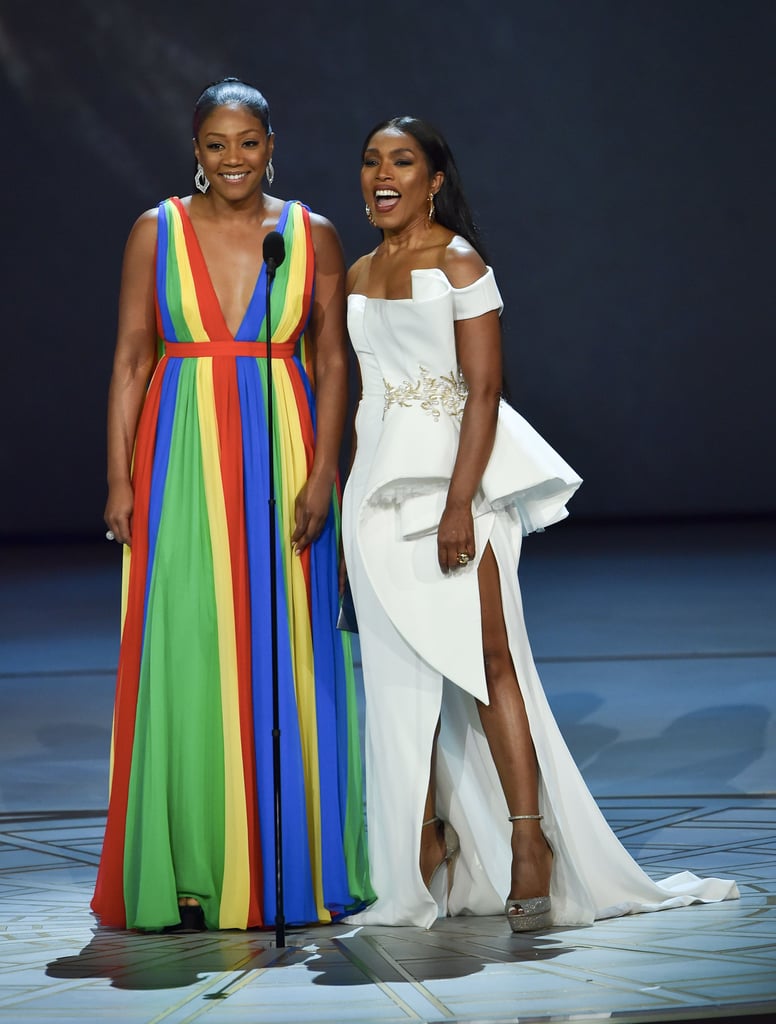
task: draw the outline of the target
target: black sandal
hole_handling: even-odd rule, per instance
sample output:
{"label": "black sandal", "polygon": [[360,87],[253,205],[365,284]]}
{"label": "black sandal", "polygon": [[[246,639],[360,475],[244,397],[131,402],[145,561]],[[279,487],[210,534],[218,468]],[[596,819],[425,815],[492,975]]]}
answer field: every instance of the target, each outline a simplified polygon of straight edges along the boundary
{"label": "black sandal", "polygon": [[180,921],[178,924],[169,926],[164,929],[164,933],[191,933],[200,932],[206,930],[203,908],[198,904],[179,904]]}

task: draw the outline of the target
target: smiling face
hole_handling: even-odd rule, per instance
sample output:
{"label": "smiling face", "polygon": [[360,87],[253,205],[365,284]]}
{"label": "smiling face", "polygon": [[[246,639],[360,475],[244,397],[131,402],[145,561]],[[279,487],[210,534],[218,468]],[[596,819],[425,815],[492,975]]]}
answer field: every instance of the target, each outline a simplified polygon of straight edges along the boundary
{"label": "smiling face", "polygon": [[214,109],[201,124],[198,136],[194,141],[195,155],[201,164],[215,194],[231,200],[247,197],[261,189],[261,181],[274,147],[274,135],[268,136],[265,128],[261,121],[242,105],[226,105]]}
{"label": "smiling face", "polygon": [[361,182],[363,196],[372,213],[374,223],[384,231],[398,232],[414,224],[428,221],[429,205],[429,194],[437,192],[445,178],[441,171],[432,173],[422,147],[412,135],[395,128],[387,128],[375,133],[369,140],[363,155]]}

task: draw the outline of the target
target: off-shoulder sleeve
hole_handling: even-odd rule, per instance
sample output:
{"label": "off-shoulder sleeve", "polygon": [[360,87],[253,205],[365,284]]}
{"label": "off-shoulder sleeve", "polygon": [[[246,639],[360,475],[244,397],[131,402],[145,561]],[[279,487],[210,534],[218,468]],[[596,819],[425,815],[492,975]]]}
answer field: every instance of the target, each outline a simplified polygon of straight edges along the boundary
{"label": "off-shoulder sleeve", "polygon": [[488,267],[485,274],[471,284],[460,289],[452,288],[454,303],[454,321],[473,318],[495,309],[501,314],[503,307],[503,302],[498,288],[496,284],[492,268]]}

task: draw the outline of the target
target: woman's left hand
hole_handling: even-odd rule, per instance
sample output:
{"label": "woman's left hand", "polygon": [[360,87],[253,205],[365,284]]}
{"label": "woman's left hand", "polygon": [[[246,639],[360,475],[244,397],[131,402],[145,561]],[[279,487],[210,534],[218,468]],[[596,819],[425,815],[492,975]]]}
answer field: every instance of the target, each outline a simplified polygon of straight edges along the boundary
{"label": "woman's left hand", "polygon": [[[438,558],[440,567],[443,573],[460,568],[475,557],[475,542],[472,512],[470,505],[455,507],[447,506],[441,518],[438,531]],[[468,556],[465,561],[458,556]]]}
{"label": "woman's left hand", "polygon": [[298,494],[295,503],[295,529],[291,538],[292,546],[296,554],[301,554],[321,533],[329,512],[332,495],[332,485],[308,479]]}

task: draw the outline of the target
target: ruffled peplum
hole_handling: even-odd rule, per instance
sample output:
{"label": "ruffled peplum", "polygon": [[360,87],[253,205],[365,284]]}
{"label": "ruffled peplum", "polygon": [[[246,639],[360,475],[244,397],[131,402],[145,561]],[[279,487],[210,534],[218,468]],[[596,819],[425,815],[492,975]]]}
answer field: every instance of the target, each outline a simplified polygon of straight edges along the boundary
{"label": "ruffled peplum", "polygon": [[[454,319],[467,319],[501,307],[500,297],[491,271],[466,289],[454,289],[441,271],[427,270],[412,273],[412,300],[373,300],[352,304],[350,316],[359,317],[366,337],[390,327],[392,336],[403,341],[381,359],[383,416],[358,518],[357,534],[360,551],[372,586],[398,631],[436,670],[479,699],[487,703],[481,644],[472,643],[471,623],[480,621],[477,565],[490,536],[495,515],[508,516],[512,528],[525,534],[543,529],[567,516],[566,504],[582,482],[578,475],[522,416],[503,400],[500,404],[494,447],[472,506],[475,521],[476,557],[467,567],[443,575],[437,561],[436,534],[445,503],[458,446],[467,388],[456,367]],[[371,402],[380,401],[378,381],[365,381],[365,395],[372,391]]]}

